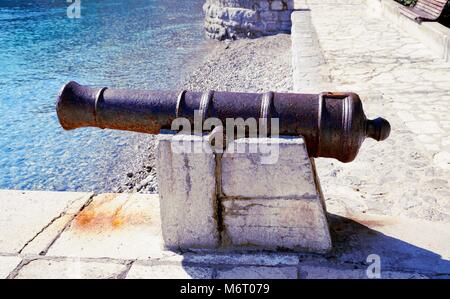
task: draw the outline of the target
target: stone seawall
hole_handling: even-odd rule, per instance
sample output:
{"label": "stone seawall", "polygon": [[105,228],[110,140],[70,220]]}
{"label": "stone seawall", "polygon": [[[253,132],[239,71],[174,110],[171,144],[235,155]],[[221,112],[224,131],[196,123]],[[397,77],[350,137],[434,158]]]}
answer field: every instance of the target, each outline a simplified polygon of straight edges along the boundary
{"label": "stone seawall", "polygon": [[294,0],[207,0],[203,8],[205,13],[205,23],[206,35],[211,38],[220,40],[244,38],[254,38],[266,35],[271,35],[279,33],[290,33],[291,27],[291,19],[290,17],[294,7]]}

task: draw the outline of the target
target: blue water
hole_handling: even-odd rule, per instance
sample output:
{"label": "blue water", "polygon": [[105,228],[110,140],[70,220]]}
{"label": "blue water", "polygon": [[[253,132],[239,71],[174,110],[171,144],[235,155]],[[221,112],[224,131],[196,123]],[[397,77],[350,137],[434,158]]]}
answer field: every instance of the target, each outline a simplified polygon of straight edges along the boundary
{"label": "blue water", "polygon": [[42,1],[0,0],[0,189],[11,189],[101,191],[108,191],[126,168],[123,153],[139,149],[131,147],[134,134],[89,128],[66,132],[60,128],[55,111],[56,96],[61,86],[71,79],[83,84],[124,88],[167,89],[173,87],[183,74],[180,68],[191,63],[204,42],[203,27],[202,0],[115,0],[103,1],[81,0],[81,19],[71,19],[67,17],[67,0]]}

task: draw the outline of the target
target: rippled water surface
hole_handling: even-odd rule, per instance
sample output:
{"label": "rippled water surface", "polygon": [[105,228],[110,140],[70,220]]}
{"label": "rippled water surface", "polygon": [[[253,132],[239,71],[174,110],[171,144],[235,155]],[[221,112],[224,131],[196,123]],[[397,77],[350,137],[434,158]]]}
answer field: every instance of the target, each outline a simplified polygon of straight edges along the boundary
{"label": "rippled water surface", "polygon": [[0,0],[0,188],[12,189],[105,191],[110,188],[118,174],[124,170],[123,153],[139,149],[130,148],[130,139],[137,137],[131,133],[84,129],[67,132],[59,127],[54,106],[57,92],[66,81],[75,80],[82,84],[127,88],[166,89],[173,87],[182,74],[180,68],[190,63],[204,42],[202,25],[203,17],[201,7],[204,0],[117,0],[103,1],[81,0],[81,19],[71,19],[67,17],[67,0],[41,1]]}

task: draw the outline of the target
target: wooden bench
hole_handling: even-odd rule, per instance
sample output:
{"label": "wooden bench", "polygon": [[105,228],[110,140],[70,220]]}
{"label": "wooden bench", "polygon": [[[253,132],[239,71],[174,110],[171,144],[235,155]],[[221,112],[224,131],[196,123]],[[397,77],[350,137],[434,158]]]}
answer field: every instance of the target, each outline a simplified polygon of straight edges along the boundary
{"label": "wooden bench", "polygon": [[400,13],[413,20],[419,23],[423,21],[434,21],[438,19],[441,14],[447,3],[447,0],[418,0],[414,7],[400,7]]}

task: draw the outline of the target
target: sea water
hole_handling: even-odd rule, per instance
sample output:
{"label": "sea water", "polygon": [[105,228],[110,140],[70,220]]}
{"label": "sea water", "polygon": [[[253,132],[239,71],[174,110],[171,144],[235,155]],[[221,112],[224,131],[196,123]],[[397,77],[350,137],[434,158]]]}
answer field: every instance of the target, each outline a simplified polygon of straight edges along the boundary
{"label": "sea water", "polygon": [[92,128],[64,131],[59,125],[55,110],[56,96],[62,85],[71,80],[88,85],[121,88],[162,89],[174,88],[184,69],[188,65],[204,42],[202,0],[114,0],[104,1],[80,0],[80,19],[73,14],[74,10],[66,0],[27,0],[0,0],[0,189],[64,190],[81,191],[108,191],[112,188],[118,175],[126,169],[123,151],[130,152],[130,140],[136,136],[132,133],[103,130]]}

